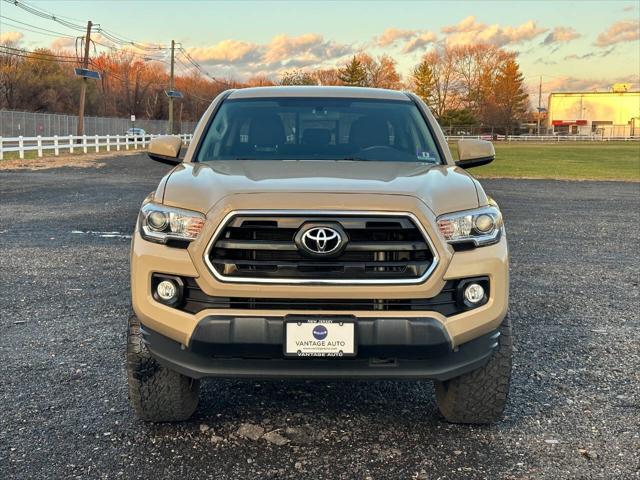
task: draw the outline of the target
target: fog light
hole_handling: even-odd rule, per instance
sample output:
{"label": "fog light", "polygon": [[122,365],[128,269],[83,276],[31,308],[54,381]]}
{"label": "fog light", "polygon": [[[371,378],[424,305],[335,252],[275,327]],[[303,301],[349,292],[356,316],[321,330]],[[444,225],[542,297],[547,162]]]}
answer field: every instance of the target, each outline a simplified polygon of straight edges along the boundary
{"label": "fog light", "polygon": [[483,287],[479,284],[475,283],[471,283],[465,287],[464,296],[467,302],[471,304],[475,305],[483,301],[485,295],[485,291]]}
{"label": "fog light", "polygon": [[159,282],[156,288],[157,296],[163,301],[168,303],[173,302],[177,299],[178,293],[178,287],[173,281],[169,280],[164,280]]}

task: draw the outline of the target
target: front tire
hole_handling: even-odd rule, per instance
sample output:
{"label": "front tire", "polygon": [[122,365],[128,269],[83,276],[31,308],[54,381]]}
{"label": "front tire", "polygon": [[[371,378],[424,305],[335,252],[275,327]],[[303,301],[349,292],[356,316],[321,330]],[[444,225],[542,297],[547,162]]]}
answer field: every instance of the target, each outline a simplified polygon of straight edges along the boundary
{"label": "front tire", "polygon": [[447,421],[454,423],[475,424],[488,424],[500,420],[507,400],[510,382],[512,363],[512,344],[511,323],[507,316],[501,325],[498,346],[487,363],[483,367],[444,382],[435,382],[437,404],[441,413]]}
{"label": "front tire", "polygon": [[128,378],[128,389],[130,402],[135,413],[141,420],[156,422],[169,422],[186,420],[194,413],[198,404],[200,382],[160,365],[151,355],[146,345],[142,340],[139,321],[136,316],[131,316],[128,323],[126,363]]}

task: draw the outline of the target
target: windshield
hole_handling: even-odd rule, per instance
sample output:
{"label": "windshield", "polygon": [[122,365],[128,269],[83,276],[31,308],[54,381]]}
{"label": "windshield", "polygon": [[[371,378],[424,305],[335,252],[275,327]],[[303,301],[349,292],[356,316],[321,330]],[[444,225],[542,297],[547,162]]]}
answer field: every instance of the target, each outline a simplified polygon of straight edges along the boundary
{"label": "windshield", "polygon": [[250,99],[227,100],[221,106],[205,134],[195,161],[236,160],[353,160],[441,163],[436,144],[424,119],[415,104],[410,101],[398,101],[343,98],[258,98]]}

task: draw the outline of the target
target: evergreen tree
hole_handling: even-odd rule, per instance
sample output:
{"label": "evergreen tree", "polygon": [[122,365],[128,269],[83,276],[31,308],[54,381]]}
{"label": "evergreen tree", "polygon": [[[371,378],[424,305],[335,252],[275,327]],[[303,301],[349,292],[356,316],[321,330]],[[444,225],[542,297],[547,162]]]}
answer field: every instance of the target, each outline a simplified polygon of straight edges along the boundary
{"label": "evergreen tree", "polygon": [[496,77],[493,90],[492,109],[495,113],[495,120],[506,129],[506,134],[510,134],[511,131],[526,114],[529,106],[529,97],[524,84],[524,78],[515,59],[511,58],[502,64]]}
{"label": "evergreen tree", "polygon": [[424,58],[414,69],[412,75],[415,93],[431,108],[432,108],[434,100],[434,96],[435,82],[433,70],[429,62]]}
{"label": "evergreen tree", "polygon": [[361,61],[355,56],[354,56],[349,63],[340,70],[340,79],[345,86],[367,86],[367,73]]}

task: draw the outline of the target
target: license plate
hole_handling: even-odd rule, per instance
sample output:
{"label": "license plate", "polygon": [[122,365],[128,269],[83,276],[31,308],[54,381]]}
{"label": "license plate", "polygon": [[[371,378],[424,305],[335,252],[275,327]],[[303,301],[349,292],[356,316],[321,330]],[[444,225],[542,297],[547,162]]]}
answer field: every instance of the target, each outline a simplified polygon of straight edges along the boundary
{"label": "license plate", "polygon": [[330,319],[324,318],[320,319],[310,318],[287,318],[285,322],[284,355],[291,357],[347,357],[356,355],[355,321],[351,319],[338,318]]}

